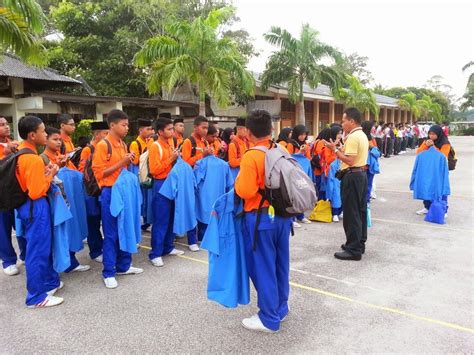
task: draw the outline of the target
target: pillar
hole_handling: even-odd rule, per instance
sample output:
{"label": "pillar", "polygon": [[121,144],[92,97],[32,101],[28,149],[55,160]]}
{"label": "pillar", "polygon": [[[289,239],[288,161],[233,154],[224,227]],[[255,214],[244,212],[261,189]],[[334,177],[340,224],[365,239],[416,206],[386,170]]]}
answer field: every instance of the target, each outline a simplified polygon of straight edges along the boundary
{"label": "pillar", "polygon": [[370,112],[371,111],[367,110],[365,112],[365,119],[366,121],[370,121]]}
{"label": "pillar", "polygon": [[330,101],[329,108],[329,123],[330,125],[335,122],[335,103],[334,101]]}
{"label": "pillar", "polygon": [[319,133],[319,100],[314,100],[313,103],[313,128],[314,136],[317,137]]}
{"label": "pillar", "polygon": [[384,123],[388,123],[387,118],[387,108],[383,107],[381,107],[383,120]]}

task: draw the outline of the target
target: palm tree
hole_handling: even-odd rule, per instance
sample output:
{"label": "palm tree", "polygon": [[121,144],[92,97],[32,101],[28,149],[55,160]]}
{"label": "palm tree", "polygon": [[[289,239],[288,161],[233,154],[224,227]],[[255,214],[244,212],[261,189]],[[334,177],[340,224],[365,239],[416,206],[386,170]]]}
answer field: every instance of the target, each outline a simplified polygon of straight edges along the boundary
{"label": "palm tree", "polygon": [[419,101],[416,96],[413,92],[408,92],[408,93],[401,95],[401,96],[398,102],[400,106],[401,107],[407,109],[411,112],[412,116],[412,119],[417,120],[420,116],[422,112],[422,108]]}
{"label": "palm tree", "polygon": [[437,103],[432,101],[431,97],[426,95],[423,95],[422,99],[418,100],[417,101],[421,109],[422,116],[428,119],[432,118],[433,119],[437,122],[441,122],[442,118],[442,110],[441,106]]}
{"label": "palm tree", "polygon": [[201,115],[205,115],[205,102],[206,94],[216,99],[220,106],[227,106],[231,101],[232,85],[239,87],[245,94],[253,95],[254,85],[253,75],[245,69],[245,59],[238,51],[235,43],[228,38],[219,36],[218,30],[221,23],[232,15],[234,10],[231,6],[211,11],[207,17],[199,16],[191,22],[187,21],[178,21],[166,27],[167,35],[162,35],[149,39],[144,46],[135,56],[134,61],[137,66],[149,69],[149,75],[147,83],[148,91],[153,94],[159,92],[163,87],[170,91],[176,86],[189,82],[194,86],[199,97],[199,111]]}
{"label": "palm tree", "polygon": [[45,64],[45,57],[42,52],[43,48],[39,41],[39,36],[42,32],[45,19],[41,6],[35,0],[4,0],[0,2],[0,51],[11,51],[23,59],[35,64]]}
{"label": "palm tree", "polygon": [[348,88],[341,88],[338,93],[337,98],[343,100],[346,106],[356,107],[360,112],[365,112],[367,111],[373,113],[375,117],[378,117],[380,109],[376,101],[376,99],[372,91],[364,86],[356,77],[352,76],[348,76],[347,81],[349,84]]}
{"label": "palm tree", "polygon": [[305,24],[303,26],[298,39],[293,37],[289,32],[278,27],[272,27],[269,33],[264,35],[266,41],[280,49],[271,55],[266,65],[266,69],[261,76],[261,84],[262,90],[267,90],[270,85],[286,84],[288,88],[288,95],[291,102],[298,104],[298,115],[297,120],[298,124],[305,124],[304,96],[303,87],[306,82],[313,90],[321,83],[329,85],[334,92],[338,91],[343,80],[343,74],[341,69],[334,67],[321,64],[321,60],[329,59],[339,63],[342,59],[342,55],[338,50],[322,42],[318,38],[318,32]]}

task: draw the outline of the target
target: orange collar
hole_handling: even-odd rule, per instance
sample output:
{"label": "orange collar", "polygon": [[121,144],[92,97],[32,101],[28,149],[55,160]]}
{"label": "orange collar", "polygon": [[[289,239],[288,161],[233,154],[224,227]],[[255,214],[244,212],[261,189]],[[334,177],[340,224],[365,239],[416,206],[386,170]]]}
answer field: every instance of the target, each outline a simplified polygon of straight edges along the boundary
{"label": "orange collar", "polygon": [[33,150],[37,155],[37,150],[36,146],[35,146],[27,141],[24,141],[20,144],[19,149],[26,148]]}

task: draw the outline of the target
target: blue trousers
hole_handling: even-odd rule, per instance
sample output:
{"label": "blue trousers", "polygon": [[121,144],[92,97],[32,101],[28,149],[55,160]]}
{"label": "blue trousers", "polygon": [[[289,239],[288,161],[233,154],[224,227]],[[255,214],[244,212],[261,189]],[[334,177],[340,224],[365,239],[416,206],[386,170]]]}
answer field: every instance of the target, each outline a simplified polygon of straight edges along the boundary
{"label": "blue trousers", "polygon": [[200,242],[202,241],[208,225],[204,223],[198,221],[196,228],[192,230],[187,232],[188,244],[189,245],[197,244],[198,240]]}
{"label": "blue trousers", "polygon": [[117,272],[125,272],[131,267],[132,257],[130,253],[120,250],[119,243],[117,217],[113,217],[110,212],[111,194],[111,187],[103,187],[101,194],[101,208],[102,224],[104,233],[103,248],[103,271],[102,273],[104,278],[114,277]]}
{"label": "blue trousers", "polygon": [[374,177],[375,175],[367,171],[367,179],[368,183],[367,196],[367,201],[369,204],[371,197],[371,192],[372,190]]}
{"label": "blue trousers", "polygon": [[76,253],[71,251],[69,252],[70,256],[70,266],[63,272],[67,273],[71,272],[73,270],[78,266],[80,265],[80,264],[75,255]]}
{"label": "blue trousers", "polygon": [[340,207],[336,208],[332,208],[332,216],[339,216],[343,211],[343,207]]}
{"label": "blue trousers", "polygon": [[26,240],[26,258],[25,262],[27,290],[26,305],[34,305],[43,301],[47,296],[47,292],[58,287],[60,282],[59,275],[53,268],[52,255],[52,228],[50,207],[45,197],[34,201],[28,199],[18,210],[18,217],[20,218],[24,232],[24,237]]}
{"label": "blue trousers", "polygon": [[[14,215],[14,211],[12,210],[10,211],[0,212],[0,258],[2,261],[2,267],[6,268],[12,265],[15,265],[17,261],[17,255],[13,247],[12,240],[12,231],[14,224],[15,220]],[[20,257],[24,261],[26,246],[26,240],[22,237],[17,237],[18,245],[20,249]]]}
{"label": "blue trousers", "polygon": [[152,188],[147,188],[141,187],[142,198],[141,215],[143,218],[143,226],[141,226],[145,229],[149,227],[152,223],[152,212],[149,210],[152,208],[152,204],[153,192]]}
{"label": "blue trousers", "polygon": [[256,220],[256,213],[246,213],[243,228],[243,232],[246,261],[249,275],[255,287],[257,292],[259,312],[258,315],[263,324],[268,328],[275,331],[279,329],[281,320],[288,314],[289,280],[289,239],[291,227],[291,218],[286,218],[275,216],[273,223],[266,212],[262,212],[258,230],[258,236],[256,250],[253,250],[254,235]]}
{"label": "blue trousers", "polygon": [[166,179],[155,179],[153,185],[153,197],[152,201],[153,217],[153,222],[151,234],[151,247],[152,249],[149,255],[150,260],[170,253],[174,248],[174,244],[175,234],[173,233],[174,215],[174,201],[167,198],[160,194],[159,191],[165,180]]}
{"label": "blue trousers", "polygon": [[95,197],[87,196],[86,201],[87,220],[88,232],[87,241],[89,248],[89,254],[91,259],[94,259],[102,254],[103,244],[103,237],[100,229],[101,223],[101,214],[99,198]]}

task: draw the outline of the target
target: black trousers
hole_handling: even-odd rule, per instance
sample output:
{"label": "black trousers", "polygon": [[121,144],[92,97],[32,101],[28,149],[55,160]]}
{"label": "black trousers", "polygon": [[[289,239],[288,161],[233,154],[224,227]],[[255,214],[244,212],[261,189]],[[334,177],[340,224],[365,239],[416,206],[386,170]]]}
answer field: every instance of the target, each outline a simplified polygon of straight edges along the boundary
{"label": "black trousers", "polygon": [[367,201],[366,197],[367,193],[367,176],[365,172],[361,172],[349,173],[351,172],[345,174],[341,184],[341,190],[343,210],[343,225],[346,236],[346,251],[354,255],[361,255],[365,250],[365,244],[367,240]]}
{"label": "black trousers", "polygon": [[383,153],[383,142],[382,138],[377,138],[379,137],[375,138],[376,140],[377,146],[380,152]]}

